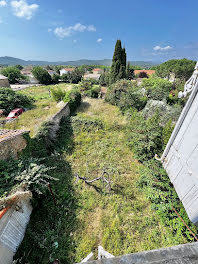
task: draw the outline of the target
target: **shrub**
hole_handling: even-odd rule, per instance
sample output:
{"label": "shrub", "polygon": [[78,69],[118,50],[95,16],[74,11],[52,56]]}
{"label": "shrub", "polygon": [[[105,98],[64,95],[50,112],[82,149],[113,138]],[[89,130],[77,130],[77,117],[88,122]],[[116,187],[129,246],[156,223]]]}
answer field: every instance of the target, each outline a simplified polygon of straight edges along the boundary
{"label": "shrub", "polygon": [[32,71],[33,75],[39,82],[40,83],[46,85],[48,85],[52,83],[52,79],[50,75],[47,71],[48,70],[46,70],[39,66],[35,66],[37,67],[34,67]]}
{"label": "shrub", "polygon": [[148,98],[155,100],[160,100],[167,99],[170,92],[172,88],[172,83],[166,80],[160,78],[156,78],[152,77],[148,79],[143,79],[142,85],[141,86],[146,89],[147,94]]}
{"label": "shrub", "polygon": [[64,98],[66,94],[66,91],[62,90],[59,86],[58,88],[55,88],[51,89],[51,92],[53,100],[55,100],[57,102],[62,101]]}
{"label": "shrub", "polygon": [[160,124],[159,114],[157,113],[147,120],[145,120],[140,112],[138,113],[135,111],[130,110],[132,111],[129,112],[130,116],[129,129],[128,133],[129,137],[129,144],[131,147],[137,159],[142,162],[146,161],[153,158],[156,154],[161,154],[162,150],[162,128]]}
{"label": "shrub", "polygon": [[196,227],[191,223],[185,211],[183,206],[178,197],[167,175],[161,164],[155,160],[151,160],[144,166],[140,167],[140,174],[141,176],[138,185],[142,190],[145,194],[152,204],[152,207],[157,213],[160,217],[162,222],[173,230],[175,234],[175,238],[181,237],[181,234],[186,237],[189,241],[193,241],[194,239],[189,231],[181,220],[177,216],[173,210],[173,206],[174,207],[194,233],[197,233]]}
{"label": "shrub", "polygon": [[142,71],[143,72],[140,72],[138,77],[141,78],[148,78],[148,76],[146,72]]}
{"label": "shrub", "polygon": [[160,124],[163,126],[168,122],[166,121],[171,119],[174,123],[175,122],[177,121],[182,110],[182,107],[179,105],[172,105],[174,106],[168,105],[165,101],[153,100],[149,100],[146,105],[142,112],[144,118],[147,119],[151,117],[155,114],[155,113],[157,110],[160,116]]}
{"label": "shrub", "polygon": [[169,140],[174,128],[174,125],[171,119],[166,123],[166,124],[163,129],[162,136],[163,144],[163,148],[164,150]]}
{"label": "shrub", "polygon": [[81,92],[88,91],[86,90],[91,90],[92,86],[92,82],[89,80],[82,80],[79,84],[79,88]]}
{"label": "shrub", "polygon": [[34,100],[24,95],[18,93],[14,91],[10,88],[0,88],[0,107],[1,109],[5,109],[7,115],[11,110],[13,110],[15,108],[22,107],[22,108],[31,106]]}
{"label": "shrub", "polygon": [[71,112],[75,111],[77,108],[81,103],[81,94],[78,90],[74,89],[73,89],[69,91],[68,91],[65,96],[64,101],[64,102],[68,102],[70,107]]}
{"label": "shrub", "polygon": [[9,67],[2,69],[1,72],[4,76],[8,77],[9,82],[12,84],[19,82],[20,80],[24,80],[25,78],[26,77],[22,75],[19,68],[14,66],[9,66]]}
{"label": "shrub", "polygon": [[141,91],[138,86],[130,81],[126,80],[122,80],[118,81],[109,88],[105,99],[109,102],[114,105],[117,105],[123,112],[132,107],[136,108],[138,111],[144,108],[145,105],[147,101],[147,98],[143,96],[143,95]]}
{"label": "shrub", "polygon": [[58,84],[59,83],[60,75],[56,74],[55,73],[52,77],[52,81],[54,84]]}
{"label": "shrub", "polygon": [[62,75],[62,80],[67,83],[72,83],[77,84],[81,81],[82,77],[82,72],[76,68],[74,71],[70,72],[67,73]]}

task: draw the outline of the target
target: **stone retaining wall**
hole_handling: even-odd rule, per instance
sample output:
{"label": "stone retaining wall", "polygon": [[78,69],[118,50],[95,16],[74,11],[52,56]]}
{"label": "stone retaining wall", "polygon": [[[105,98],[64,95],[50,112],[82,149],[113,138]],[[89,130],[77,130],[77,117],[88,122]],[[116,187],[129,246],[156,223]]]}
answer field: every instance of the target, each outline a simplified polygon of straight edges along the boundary
{"label": "stone retaining wall", "polygon": [[29,133],[28,131],[18,130],[0,130],[0,160],[5,160],[11,157],[15,158],[15,160],[18,156],[19,151],[20,152],[26,147],[27,143],[23,135]]}
{"label": "stone retaining wall", "polygon": [[60,127],[60,123],[62,118],[65,117],[69,116],[70,115],[70,111],[69,104],[67,103],[65,103],[57,113],[49,119],[50,128],[49,131],[49,135],[50,139],[55,140],[57,135],[57,133]]}

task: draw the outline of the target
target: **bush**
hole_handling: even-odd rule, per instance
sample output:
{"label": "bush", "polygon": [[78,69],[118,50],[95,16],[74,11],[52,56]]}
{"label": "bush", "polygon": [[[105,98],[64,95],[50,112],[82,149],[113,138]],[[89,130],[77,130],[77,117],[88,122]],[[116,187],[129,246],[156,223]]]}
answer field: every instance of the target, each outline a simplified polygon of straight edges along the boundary
{"label": "bush", "polygon": [[15,108],[21,108],[19,107],[25,108],[23,107],[28,107],[32,106],[33,101],[34,100],[24,95],[18,93],[14,91],[10,88],[0,88],[0,109],[5,109],[7,115],[11,110],[13,110]]}
{"label": "bush", "polygon": [[48,70],[46,70],[39,66],[35,66],[37,67],[34,67],[32,71],[33,75],[39,82],[40,83],[46,85],[48,85],[52,83],[52,79],[50,75],[47,71]]}
{"label": "bush", "polygon": [[193,241],[194,239],[191,234],[182,221],[178,218],[176,214],[173,210],[173,206],[174,207],[194,233],[197,233],[197,228],[190,221],[181,202],[178,197],[167,175],[161,164],[155,160],[151,160],[144,166],[140,167],[140,172],[141,176],[138,185],[145,194],[152,204],[152,207],[157,213],[160,217],[162,222],[173,230],[175,234],[175,240],[182,235],[187,238],[188,241]]}
{"label": "bush", "polygon": [[171,119],[166,123],[166,124],[163,129],[162,136],[163,144],[163,148],[164,150],[169,140],[175,126],[174,125]]}
{"label": "bush", "polygon": [[76,68],[74,71],[70,72],[67,73],[62,75],[62,77],[61,77],[64,82],[69,83],[77,84],[81,81],[82,77],[82,72]]}
{"label": "bush", "polygon": [[131,111],[127,113],[130,114],[129,131],[128,129],[129,140],[129,144],[131,147],[137,159],[142,162],[147,161],[151,159],[156,155],[154,154],[161,154],[162,150],[162,128],[160,124],[159,114],[157,113],[152,117],[145,121],[142,115],[143,114],[131,110]]}
{"label": "bush", "polygon": [[52,80],[53,84],[58,84],[59,83],[60,75],[56,74],[55,74],[52,76]]}
{"label": "bush", "polygon": [[68,102],[69,104],[69,105],[71,112],[75,111],[76,110],[79,105],[80,107],[81,101],[81,94],[78,90],[74,89],[73,89],[69,91],[68,91],[65,96],[64,101],[64,102]]}
{"label": "bush", "polygon": [[9,66],[9,67],[2,69],[1,72],[4,76],[8,77],[9,82],[12,84],[14,84],[20,81],[20,80],[24,80],[25,78],[26,77],[22,75],[18,67],[13,66]]}
{"label": "bush", "polygon": [[152,77],[148,79],[143,79],[143,81],[141,87],[146,89],[147,94],[148,98],[155,100],[160,100],[167,99],[171,90],[172,90],[172,83],[166,80],[160,78],[156,78]]}
{"label": "bush", "polygon": [[142,71],[143,72],[140,72],[138,77],[141,78],[148,78],[148,76],[146,72]]}
{"label": "bush", "polygon": [[135,84],[130,81],[126,80],[121,80],[114,83],[116,84],[111,85],[107,92],[105,100],[109,102],[114,105],[117,105],[123,112],[132,107],[136,108],[139,111],[144,108],[145,105],[147,101],[147,98],[143,96],[143,95],[139,87]]}
{"label": "bush", "polygon": [[59,87],[57,88],[55,88],[51,89],[51,92],[53,100],[55,100],[57,102],[62,101],[65,97],[66,93],[67,92],[63,90]]}
{"label": "bush", "polygon": [[167,120],[171,120],[170,119],[174,122],[176,122],[178,119],[182,110],[182,107],[179,105],[172,105],[174,106],[168,105],[165,101],[153,100],[149,100],[146,105],[144,109],[142,111],[143,117],[146,119],[150,118],[154,115],[157,110],[160,116],[160,125],[164,126],[167,122]]}

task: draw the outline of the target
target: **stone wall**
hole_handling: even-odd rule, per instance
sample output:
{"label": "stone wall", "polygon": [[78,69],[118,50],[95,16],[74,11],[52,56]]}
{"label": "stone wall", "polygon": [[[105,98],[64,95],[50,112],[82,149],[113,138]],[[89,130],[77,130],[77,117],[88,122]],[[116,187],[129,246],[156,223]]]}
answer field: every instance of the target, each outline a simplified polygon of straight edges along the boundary
{"label": "stone wall", "polygon": [[10,84],[7,78],[3,79],[0,79],[0,87],[10,87]]}
{"label": "stone wall", "polygon": [[23,135],[28,133],[30,132],[18,130],[0,130],[0,160],[5,160],[11,157],[15,158],[15,159],[17,158],[19,153],[26,147],[27,143]]}
{"label": "stone wall", "polygon": [[53,116],[50,118],[49,123],[50,124],[49,135],[50,139],[55,140],[57,133],[60,127],[60,123],[63,117],[66,117],[70,115],[70,110],[69,105],[68,103],[64,103],[60,110]]}

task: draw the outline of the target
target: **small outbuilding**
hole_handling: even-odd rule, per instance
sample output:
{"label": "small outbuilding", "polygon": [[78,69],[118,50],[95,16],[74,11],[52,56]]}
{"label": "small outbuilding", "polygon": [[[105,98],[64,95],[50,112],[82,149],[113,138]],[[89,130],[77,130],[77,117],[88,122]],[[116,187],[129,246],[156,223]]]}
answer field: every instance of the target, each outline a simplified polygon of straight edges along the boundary
{"label": "small outbuilding", "polygon": [[10,84],[8,78],[0,74],[0,87],[10,87]]}

